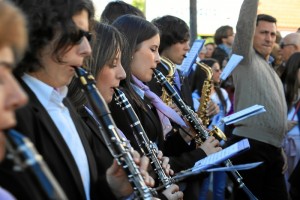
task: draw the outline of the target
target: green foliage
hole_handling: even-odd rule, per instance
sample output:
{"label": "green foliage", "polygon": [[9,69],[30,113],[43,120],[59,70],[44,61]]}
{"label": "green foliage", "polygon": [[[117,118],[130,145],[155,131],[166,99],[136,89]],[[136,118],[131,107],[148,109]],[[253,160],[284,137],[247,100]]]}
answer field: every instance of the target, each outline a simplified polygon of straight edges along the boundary
{"label": "green foliage", "polygon": [[133,0],[132,3],[132,5],[136,7],[142,11],[144,14],[145,12],[145,7],[146,3],[145,0]]}

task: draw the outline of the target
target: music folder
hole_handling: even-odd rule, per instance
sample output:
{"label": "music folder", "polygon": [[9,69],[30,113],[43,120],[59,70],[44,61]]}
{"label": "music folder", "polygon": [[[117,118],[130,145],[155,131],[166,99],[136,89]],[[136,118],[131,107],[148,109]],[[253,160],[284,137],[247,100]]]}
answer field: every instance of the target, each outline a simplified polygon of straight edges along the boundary
{"label": "music folder", "polygon": [[[245,151],[249,149],[250,147],[248,139],[244,139],[218,152],[212,154],[196,162],[194,166],[191,168],[183,171],[176,174],[173,178],[179,181],[185,179],[185,178],[190,176],[200,174],[198,173],[210,171],[210,169],[214,169],[215,167],[219,167],[220,164],[224,161]],[[240,170],[253,168],[260,164],[261,163],[252,163],[250,164],[246,164],[237,166],[216,168],[216,170],[211,170],[212,171],[227,171],[234,170],[237,168]]]}

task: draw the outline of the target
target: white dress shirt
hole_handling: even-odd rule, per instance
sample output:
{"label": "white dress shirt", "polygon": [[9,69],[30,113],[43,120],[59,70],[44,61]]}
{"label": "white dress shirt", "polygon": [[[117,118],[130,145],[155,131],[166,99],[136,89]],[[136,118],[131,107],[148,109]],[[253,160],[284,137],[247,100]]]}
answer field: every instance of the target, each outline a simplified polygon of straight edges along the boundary
{"label": "white dress shirt", "polygon": [[67,96],[68,89],[66,86],[56,89],[37,79],[27,74],[25,74],[22,78],[27,85],[29,86],[48,113],[58,129],[60,133],[70,150],[76,163],[80,173],[82,179],[87,200],[91,199],[90,198],[90,178],[89,165],[85,151],[77,130],[71,117],[68,109],[63,103],[63,99]]}

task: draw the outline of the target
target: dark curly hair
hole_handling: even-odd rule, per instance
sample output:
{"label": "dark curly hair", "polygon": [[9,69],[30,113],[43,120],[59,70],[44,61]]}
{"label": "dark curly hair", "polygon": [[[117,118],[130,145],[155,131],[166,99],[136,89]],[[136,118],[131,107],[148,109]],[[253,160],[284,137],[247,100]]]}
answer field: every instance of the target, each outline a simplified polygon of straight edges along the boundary
{"label": "dark curly hair", "polygon": [[73,16],[83,10],[87,11],[89,16],[90,28],[91,29],[94,16],[94,8],[92,2],[89,0],[12,0],[25,14],[28,20],[29,38],[29,47],[26,52],[25,56],[16,69],[14,73],[20,74],[27,72],[34,72],[43,67],[40,62],[40,53],[42,49],[50,43],[58,35],[60,36],[55,41],[52,53],[52,58],[58,62],[62,62],[61,57],[70,49],[70,45],[75,44],[71,41],[71,37],[79,33],[79,31],[72,19]]}
{"label": "dark curly hair", "polygon": [[181,19],[177,17],[169,15],[165,15],[167,16],[160,17],[153,20],[152,23],[159,29],[160,33],[160,41],[159,53],[160,53],[169,47],[176,43],[181,42],[180,43],[188,41],[190,38],[190,34],[188,25]]}

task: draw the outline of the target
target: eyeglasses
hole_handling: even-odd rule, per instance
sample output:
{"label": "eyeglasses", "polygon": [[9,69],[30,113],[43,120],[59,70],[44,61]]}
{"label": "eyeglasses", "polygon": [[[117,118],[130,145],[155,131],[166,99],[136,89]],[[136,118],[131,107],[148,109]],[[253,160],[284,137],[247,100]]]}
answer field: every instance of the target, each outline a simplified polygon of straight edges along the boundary
{"label": "eyeglasses", "polygon": [[86,37],[89,42],[91,42],[92,37],[92,33],[90,32],[79,29],[79,30],[76,34],[72,34],[70,37],[71,41],[75,44],[80,44],[82,41],[84,36],[85,37]]}
{"label": "eyeglasses", "polygon": [[295,44],[286,44],[282,42],[281,44],[280,42],[280,48],[283,49],[284,49],[285,46],[291,46],[291,45],[295,46]]}

